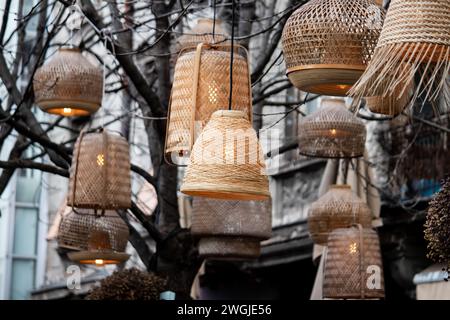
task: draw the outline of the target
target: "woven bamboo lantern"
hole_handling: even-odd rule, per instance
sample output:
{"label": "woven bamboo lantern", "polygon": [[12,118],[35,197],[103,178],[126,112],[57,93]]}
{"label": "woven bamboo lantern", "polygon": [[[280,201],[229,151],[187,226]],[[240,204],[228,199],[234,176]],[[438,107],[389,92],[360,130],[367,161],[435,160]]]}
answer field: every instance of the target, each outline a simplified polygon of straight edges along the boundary
{"label": "woven bamboo lantern", "polygon": [[[390,4],[384,25],[372,59],[369,64],[367,69],[350,93],[354,97],[371,96],[376,96],[380,86],[387,86],[392,91],[398,84],[400,79],[404,79],[403,89],[415,78],[415,70],[420,71],[422,78],[417,84],[415,92],[411,100],[411,104],[423,93],[423,100],[435,100],[441,92],[450,69],[450,2],[446,0],[392,0]],[[410,64],[412,68],[403,68],[403,64]]]}
{"label": "woven bamboo lantern", "polygon": [[364,123],[345,108],[345,102],[339,98],[324,98],[320,108],[316,111],[302,118],[299,124],[299,133],[298,138],[300,154],[313,157],[330,158],[348,158],[359,157],[363,155],[365,146],[366,129]]}
{"label": "woven bamboo lantern", "polygon": [[44,112],[66,116],[85,116],[96,112],[101,106],[103,91],[103,76],[102,69],[92,64],[83,56],[78,48],[61,48],[52,59],[37,70],[33,79],[33,84],[35,96],[35,101]]}
{"label": "woven bamboo lantern", "polygon": [[[214,111],[226,108],[228,104],[230,85],[230,51],[219,51],[220,47],[209,48],[199,45],[196,51],[183,53],[178,59],[176,64],[172,89],[165,148],[166,157],[171,163],[180,164],[179,157],[188,157],[195,140]],[[240,54],[234,55],[232,109],[245,111],[246,118],[251,119],[251,84],[247,59]]]}
{"label": "woven bamboo lantern", "polygon": [[126,209],[131,207],[131,183],[130,170],[129,147],[128,143],[122,136],[102,130],[101,132],[81,133],[75,145],[73,154],[72,165],[70,169],[70,177],[67,203],[72,207],[105,210],[109,210]]}
{"label": "woven bamboo lantern", "polygon": [[104,214],[96,214],[95,210],[87,209],[72,210],[62,219],[58,233],[58,247],[75,251],[68,253],[70,259],[82,264],[94,264],[98,265],[113,264],[117,264],[127,260],[129,256],[125,251],[129,235],[129,231],[126,224],[115,211],[105,211]]}
{"label": "woven bamboo lantern", "polygon": [[197,45],[201,43],[210,44],[224,44],[228,35],[227,31],[225,29],[221,20],[216,20],[213,37],[213,30],[214,20],[209,18],[202,18],[197,20],[197,24],[189,31],[189,33],[179,37],[178,42],[178,46],[179,50],[182,50],[190,48],[194,50]]}
{"label": "woven bamboo lantern", "polygon": [[371,229],[359,227],[344,228],[336,229],[330,233],[328,241],[328,249],[324,266],[323,293],[324,298],[343,299],[379,299],[384,298],[384,286],[383,269],[379,241],[377,233]]}
{"label": "woven bamboo lantern", "polygon": [[363,73],[372,55],[378,39],[385,14],[384,10],[370,0],[311,0],[299,8],[289,17],[283,30],[282,39],[283,50],[287,71],[287,75],[294,86],[303,91],[332,96],[345,96],[347,92]]}
{"label": "woven bamboo lantern", "polygon": [[327,245],[329,233],[335,229],[349,227],[354,224],[360,224],[366,228],[371,228],[371,213],[369,208],[363,200],[353,193],[349,185],[332,185],[326,193],[316,201],[312,203],[309,211],[308,222],[309,231],[314,243],[322,245]]}
{"label": "woven bamboo lantern", "polygon": [[272,229],[271,218],[271,201],[240,201],[211,199],[203,197],[195,197],[193,203],[193,213],[191,231],[196,237],[200,237],[199,244],[199,255],[206,258],[223,259],[251,259],[258,258],[260,254],[260,241],[270,238]]}
{"label": "woven bamboo lantern", "polygon": [[261,147],[257,138],[256,133],[244,112],[235,110],[219,110],[214,113],[194,145],[190,159],[181,188],[181,192],[189,195],[234,200],[264,200],[270,197],[268,179],[264,172],[265,166]]}

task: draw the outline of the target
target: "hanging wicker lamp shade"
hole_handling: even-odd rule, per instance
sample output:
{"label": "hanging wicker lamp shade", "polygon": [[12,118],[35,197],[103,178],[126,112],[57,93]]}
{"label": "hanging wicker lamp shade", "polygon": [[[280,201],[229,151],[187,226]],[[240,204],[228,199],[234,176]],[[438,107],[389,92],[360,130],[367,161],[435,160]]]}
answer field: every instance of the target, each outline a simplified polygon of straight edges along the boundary
{"label": "hanging wicker lamp shade", "polygon": [[[228,106],[230,83],[230,52],[220,50],[221,47],[207,47],[199,44],[196,51],[183,53],[178,59],[176,64],[172,89],[165,148],[166,158],[170,163],[180,164],[179,158],[189,156],[192,147],[196,138],[206,123],[214,112]],[[245,111],[246,118],[251,119],[251,82],[249,76],[248,60],[237,53],[234,57],[233,70],[233,84],[232,109]]]}
{"label": "hanging wicker lamp shade", "polygon": [[35,96],[35,101],[43,111],[64,116],[85,116],[96,112],[101,106],[103,91],[103,74],[101,68],[93,65],[83,56],[78,48],[61,48],[49,62],[45,64],[36,71],[33,80],[33,85]]}
{"label": "hanging wicker lamp shade", "polygon": [[339,98],[324,98],[319,109],[301,119],[299,125],[298,141],[300,154],[313,157],[330,158],[348,158],[359,157],[363,155],[365,146],[366,131],[364,123],[354,115],[347,109],[343,100]]}
{"label": "hanging wicker lamp shade", "polygon": [[349,228],[344,228],[336,229],[330,233],[328,241],[328,250],[325,258],[323,286],[323,294],[324,298],[342,299],[379,299],[384,298],[384,284],[383,269],[378,234],[373,230],[359,225]]}
{"label": "hanging wicker lamp shade", "polygon": [[101,132],[81,133],[75,144],[70,174],[68,197],[67,203],[72,207],[105,210],[109,210],[126,209],[131,207],[131,185],[130,168],[129,147],[128,143],[122,136],[102,130]]}
{"label": "hanging wicker lamp shade", "polygon": [[98,265],[111,264],[116,264],[127,260],[129,256],[125,251],[129,234],[128,226],[115,211],[105,211],[104,214],[99,214],[91,209],[72,209],[68,214],[64,216],[59,227],[58,236],[58,247],[75,251],[68,253],[70,259],[82,264],[94,264]]}
{"label": "hanging wicker lamp shade", "polygon": [[216,19],[214,28],[214,20],[209,18],[202,18],[198,19],[196,25],[186,34],[178,38],[178,46],[179,50],[190,49],[194,50],[197,45],[201,43],[210,44],[225,44],[228,34],[223,25],[222,21]]}
{"label": "hanging wicker lamp shade", "polygon": [[289,17],[283,30],[282,39],[283,50],[287,71],[287,75],[294,86],[303,91],[332,96],[345,96],[347,92],[363,73],[372,55],[378,39],[385,14],[384,10],[378,6],[371,0],[311,0],[299,8]]}
{"label": "hanging wicker lamp shade", "polygon": [[352,192],[350,185],[332,185],[326,193],[316,201],[312,203],[309,211],[308,222],[308,226],[311,237],[316,244],[327,245],[329,233],[335,229],[349,227],[354,224],[360,224],[366,228],[371,228],[371,211],[365,202]]}
{"label": "hanging wicker lamp shade", "polygon": [[245,113],[237,110],[219,110],[214,113],[197,140],[194,146],[181,188],[181,192],[189,195],[234,200],[261,200],[268,199],[270,195],[269,190],[268,179],[264,172],[265,166],[262,150],[255,132]]}
{"label": "hanging wicker lamp shade", "polygon": [[200,238],[199,243],[199,255],[206,258],[225,259],[251,259],[258,258],[260,254],[260,241],[270,238],[272,229],[271,218],[271,201],[244,201],[212,199],[203,197],[195,197],[193,201],[193,212],[191,230],[192,234]]}
{"label": "hanging wicker lamp shade", "polygon": [[[435,100],[440,94],[448,76],[450,67],[450,1],[446,0],[392,0],[383,27],[376,49],[367,69],[358,82],[352,89],[350,93],[354,97],[375,96],[380,86],[386,86],[391,90],[399,85],[399,79],[403,80],[403,89],[414,79],[417,70],[421,74],[421,78],[418,82],[412,99],[411,104],[421,95],[424,100]],[[403,68],[403,64],[410,64],[412,68]]]}

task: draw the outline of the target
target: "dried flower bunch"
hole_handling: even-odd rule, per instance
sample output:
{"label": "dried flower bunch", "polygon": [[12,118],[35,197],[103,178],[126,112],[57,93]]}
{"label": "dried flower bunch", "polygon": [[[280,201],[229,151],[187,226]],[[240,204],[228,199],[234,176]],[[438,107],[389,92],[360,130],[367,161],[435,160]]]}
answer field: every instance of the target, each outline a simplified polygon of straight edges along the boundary
{"label": "dried flower bunch", "polygon": [[435,194],[434,198],[430,201],[425,226],[425,238],[428,242],[428,250],[427,257],[437,262],[446,262],[450,261],[450,207],[448,204],[450,197],[450,177],[447,177],[444,182],[440,191]]}
{"label": "dried flower bunch", "polygon": [[115,272],[101,281],[99,286],[92,289],[87,296],[86,299],[91,300],[159,300],[160,293],[166,290],[167,284],[167,280],[154,274],[139,270],[134,268],[115,271]]}

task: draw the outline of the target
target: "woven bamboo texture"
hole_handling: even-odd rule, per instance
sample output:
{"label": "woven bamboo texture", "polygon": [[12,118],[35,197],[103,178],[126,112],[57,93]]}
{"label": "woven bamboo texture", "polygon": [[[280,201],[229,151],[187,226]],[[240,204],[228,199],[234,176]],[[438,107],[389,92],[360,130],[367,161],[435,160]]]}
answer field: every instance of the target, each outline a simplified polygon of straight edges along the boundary
{"label": "woven bamboo texture", "polygon": [[254,238],[238,237],[205,237],[200,239],[199,244],[199,255],[205,258],[223,260],[242,260],[255,259],[260,256],[260,240]]}
{"label": "woven bamboo texture", "polygon": [[190,163],[187,168],[181,188],[181,192],[189,195],[232,200],[263,200],[268,199],[270,195],[267,175],[265,173],[265,165],[261,147],[255,132],[244,111],[228,110],[221,110],[214,113],[194,145],[190,159]]}
{"label": "woven bamboo texture", "polygon": [[[330,235],[328,241],[328,249],[324,266],[323,293],[324,298],[345,299],[379,299],[384,298],[384,284],[383,269],[379,241],[377,233],[371,229],[352,227],[350,228],[335,229]],[[380,273],[380,287],[369,287],[367,282],[371,283],[369,278],[373,273],[368,271],[370,266],[374,266],[379,267]]]}
{"label": "woven bamboo texture", "polygon": [[[372,59],[367,69],[361,78],[351,91],[350,94],[356,97],[367,96],[375,96],[378,87],[387,84],[388,88],[395,88],[402,80],[404,89],[409,81],[413,81],[417,70],[421,74],[421,78],[416,87],[411,104],[421,95],[423,100],[436,100],[440,94],[447,80],[450,67],[450,1],[446,0],[392,0],[386,18],[380,37]],[[411,64],[411,70],[401,67],[405,64]]]}
{"label": "woven bamboo texture", "polygon": [[313,157],[330,158],[350,158],[362,156],[364,152],[366,132],[364,123],[350,112],[347,109],[343,100],[335,98],[327,98],[322,100],[321,107],[314,112],[304,117],[300,121],[298,138],[300,154]]}
{"label": "woven bamboo texture", "polygon": [[216,20],[215,28],[213,33],[213,19],[206,18],[202,18],[197,20],[197,24],[187,33],[182,36],[178,38],[178,50],[185,50],[189,48],[195,51],[195,47],[200,43],[211,44],[225,44],[228,34],[223,25],[222,21]]}
{"label": "woven bamboo texture", "polygon": [[385,13],[383,9],[377,6],[370,0],[357,0],[353,1],[341,0],[312,0],[300,7],[289,17],[283,30],[282,39],[283,50],[287,71],[287,75],[294,86],[303,91],[327,95],[344,96],[351,87],[360,77],[371,58],[379,36]]}
{"label": "woven bamboo texture", "polygon": [[370,209],[363,200],[353,193],[349,185],[332,185],[326,193],[316,201],[312,203],[309,211],[308,222],[308,226],[311,237],[316,244],[327,245],[329,233],[338,228],[347,228],[354,224],[360,224],[366,228],[370,228],[372,219]]}
{"label": "woven bamboo texture", "polygon": [[119,135],[110,133],[106,131],[100,132],[82,133],[75,144],[70,174],[68,197],[67,203],[72,207],[98,209],[106,210],[113,209],[126,209],[131,207],[131,184],[130,169],[129,146],[127,141]]}
{"label": "woven bamboo texture", "polygon": [[37,70],[33,79],[33,84],[35,96],[35,101],[43,111],[50,113],[68,116],[79,116],[91,114],[97,111],[101,105],[103,92],[103,78],[102,69],[90,63],[81,53],[79,49],[73,48],[61,48],[52,59]]}
{"label": "woven bamboo texture", "polygon": [[[102,248],[108,251],[119,252],[125,251],[129,234],[128,227],[119,215],[114,211],[105,211],[104,215],[97,214],[91,209],[76,209],[76,213],[74,209],[64,216],[59,227],[58,235],[57,239],[59,247],[79,251],[83,251]],[[95,233],[103,233],[104,236],[95,238]],[[101,243],[97,245],[94,244],[100,241]]]}
{"label": "woven bamboo texture", "polygon": [[[188,155],[197,136],[215,111],[226,108],[228,104],[230,84],[230,52],[203,48],[200,52],[188,52],[181,55],[178,59],[175,67],[174,80],[172,88],[168,127],[166,141],[166,154],[181,155]],[[244,110],[247,116],[251,120],[251,91],[248,64],[247,59],[237,53],[234,57],[233,72],[233,87],[232,110]],[[200,53],[200,61],[197,71],[195,61]],[[198,75],[197,84],[194,78]]]}

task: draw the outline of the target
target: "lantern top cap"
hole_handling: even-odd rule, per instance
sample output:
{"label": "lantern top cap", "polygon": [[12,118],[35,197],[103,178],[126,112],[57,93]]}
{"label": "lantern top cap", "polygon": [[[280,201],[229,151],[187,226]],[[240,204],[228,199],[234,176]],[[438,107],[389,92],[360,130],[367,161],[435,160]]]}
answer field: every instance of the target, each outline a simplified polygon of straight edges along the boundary
{"label": "lantern top cap", "polygon": [[223,117],[234,118],[238,119],[242,118],[246,119],[247,118],[245,112],[238,110],[217,110],[219,111],[215,111],[212,115],[211,118],[218,118]]}
{"label": "lantern top cap", "polygon": [[329,97],[325,97],[327,98],[322,98],[321,103],[321,107],[333,107],[337,106],[346,108],[345,107],[345,101],[341,98]]}
{"label": "lantern top cap", "polygon": [[351,189],[351,186],[347,184],[333,184],[330,186],[330,190],[331,188],[336,189]]}

